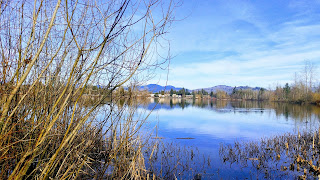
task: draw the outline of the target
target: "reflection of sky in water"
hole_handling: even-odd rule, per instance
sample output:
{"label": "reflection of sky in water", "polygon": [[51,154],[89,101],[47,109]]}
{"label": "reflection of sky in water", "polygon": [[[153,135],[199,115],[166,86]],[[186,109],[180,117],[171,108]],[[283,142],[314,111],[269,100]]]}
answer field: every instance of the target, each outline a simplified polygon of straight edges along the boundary
{"label": "reflection of sky in water", "polygon": [[[297,132],[298,128],[300,131],[307,130],[312,130],[317,127],[319,127],[319,117],[311,113],[307,113],[300,109],[302,111],[300,115],[295,118],[293,114],[289,116],[287,110],[283,111],[283,113],[279,113],[279,110],[271,107],[255,107],[254,105],[249,108],[237,107],[237,105],[230,106],[230,103],[218,109],[215,105],[209,106],[198,106],[188,105],[181,108],[181,106],[162,104],[156,107],[148,119],[149,121],[148,126],[153,127],[157,125],[158,129],[155,133],[160,137],[164,137],[165,141],[172,140],[183,145],[193,146],[198,148],[200,152],[210,156],[216,166],[222,168],[219,156],[219,147],[220,143],[232,144],[236,140],[245,141],[258,140],[264,137],[270,137],[290,132]],[[155,104],[149,104],[147,107],[147,112],[154,107]],[[193,139],[175,139],[177,138],[195,138]],[[140,111],[146,111],[142,107]],[[297,112],[288,112],[292,114]],[[233,167],[234,171],[237,167]],[[304,122],[308,120],[308,123]],[[236,174],[238,172],[232,172]]]}
{"label": "reflection of sky in water", "polygon": [[234,139],[253,140],[259,139],[262,137],[268,137],[272,135],[282,134],[287,132],[291,132],[299,127],[301,129],[309,128],[309,123],[301,122],[297,122],[291,118],[287,119],[283,116],[276,116],[275,111],[269,109],[261,111],[254,111],[246,110],[246,113],[240,112],[243,110],[229,111],[211,111],[207,109],[196,107],[188,107],[184,109],[175,108],[173,109],[158,109],[153,111],[149,119],[151,121],[155,121],[159,118],[159,131],[165,138],[176,138],[181,137],[182,133],[189,137],[206,136],[206,138],[219,139],[223,141],[236,140]]}

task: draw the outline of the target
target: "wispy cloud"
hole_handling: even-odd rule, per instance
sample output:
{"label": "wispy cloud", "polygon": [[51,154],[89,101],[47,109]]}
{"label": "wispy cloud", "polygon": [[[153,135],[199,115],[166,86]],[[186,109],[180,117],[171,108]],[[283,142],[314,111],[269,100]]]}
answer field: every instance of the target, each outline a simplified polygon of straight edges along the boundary
{"label": "wispy cloud", "polygon": [[221,84],[236,86],[243,85],[267,87],[275,83],[283,84],[292,80],[294,72],[300,71],[304,64],[305,59],[318,64],[320,57],[320,9],[317,5],[320,1],[306,1],[301,4],[297,4],[296,1],[288,1],[284,2],[276,1],[259,2],[235,1],[230,0],[228,1],[200,1],[186,2],[184,9],[179,10],[181,15],[187,9],[192,10],[192,15],[185,20],[177,23],[173,29],[170,36],[172,53],[177,56],[172,60],[170,67],[169,83],[177,86],[183,86],[191,89],[211,86]]}

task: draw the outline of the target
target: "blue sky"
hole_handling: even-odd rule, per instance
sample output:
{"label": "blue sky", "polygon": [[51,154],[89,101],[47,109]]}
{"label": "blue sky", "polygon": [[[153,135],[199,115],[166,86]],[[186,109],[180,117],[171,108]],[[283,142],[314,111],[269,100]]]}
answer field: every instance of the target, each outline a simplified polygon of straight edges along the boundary
{"label": "blue sky", "polygon": [[262,1],[222,0],[184,0],[182,6],[176,9],[176,18],[184,20],[175,22],[171,28],[167,37],[170,41],[170,50],[173,57],[171,61],[167,83],[167,71],[159,71],[157,77],[149,82],[163,85],[168,84],[180,87],[185,87],[191,89],[209,87],[222,84],[233,86],[237,86],[246,85],[250,86],[273,87],[278,84],[282,85],[293,82],[294,72],[300,72],[304,65],[306,60],[310,61],[319,66],[320,58],[320,0],[292,1],[266,0]]}

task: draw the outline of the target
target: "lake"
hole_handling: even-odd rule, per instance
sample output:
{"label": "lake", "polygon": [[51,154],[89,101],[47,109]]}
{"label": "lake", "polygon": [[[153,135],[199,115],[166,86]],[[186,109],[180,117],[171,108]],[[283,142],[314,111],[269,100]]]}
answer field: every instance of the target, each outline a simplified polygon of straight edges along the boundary
{"label": "lake", "polygon": [[[182,178],[187,177],[189,178],[197,175],[197,173],[201,174],[202,179],[214,179],[218,177],[225,179],[236,178],[240,179],[262,177],[249,166],[244,168],[237,164],[224,163],[219,156],[219,150],[221,143],[233,145],[235,141],[245,142],[258,141],[262,138],[268,138],[287,133],[294,133],[306,131],[314,131],[319,128],[320,116],[320,108],[312,105],[300,105],[284,103],[270,102],[246,101],[199,100],[185,99],[158,99],[150,98],[147,103],[139,107],[140,111],[152,112],[149,117],[145,125],[146,129],[151,129],[153,134],[152,137],[166,143],[172,143],[178,147],[189,147],[192,151],[197,150],[198,159],[193,168],[193,174],[186,176],[181,175]],[[153,131],[152,127],[157,127]]]}

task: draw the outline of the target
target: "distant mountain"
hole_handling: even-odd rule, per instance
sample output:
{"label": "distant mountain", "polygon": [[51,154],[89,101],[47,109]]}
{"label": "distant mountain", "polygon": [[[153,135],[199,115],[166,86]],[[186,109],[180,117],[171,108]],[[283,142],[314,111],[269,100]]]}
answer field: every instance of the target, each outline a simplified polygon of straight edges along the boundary
{"label": "distant mountain", "polygon": [[164,86],[163,86],[156,84],[148,84],[150,85],[142,86],[138,87],[139,90],[147,90],[154,93],[161,91],[170,91],[172,89],[176,91],[180,91],[178,90],[183,89],[181,88],[175,87],[170,85]]}
{"label": "distant mountain", "polygon": [[[173,86],[171,85],[163,86],[156,84],[148,84],[150,85],[140,86],[137,88],[140,90],[147,90],[154,93],[162,91],[169,91],[172,89],[176,91],[178,91],[182,89],[183,88]],[[190,92],[193,91],[198,91],[202,89],[203,89],[208,92],[212,92],[216,93],[219,90],[227,92],[229,94],[231,94],[234,88],[233,86],[222,85],[218,85],[216,86],[215,86],[207,88],[203,88],[191,90],[189,90]],[[239,86],[235,88],[238,90],[242,89],[243,90],[250,89],[255,91],[256,89],[257,91],[261,89],[260,87]],[[188,90],[187,88],[186,90]]]}
{"label": "distant mountain", "polygon": [[[234,88],[235,87],[223,85],[219,85],[215,86],[207,88],[201,88],[208,92],[212,92],[216,93],[218,90],[228,92],[226,93],[231,94]],[[239,86],[235,88],[238,90],[245,90],[250,89],[255,91],[256,89],[257,91],[261,89],[260,87],[255,87],[243,86]],[[196,89],[193,91],[197,91],[202,89]]]}

